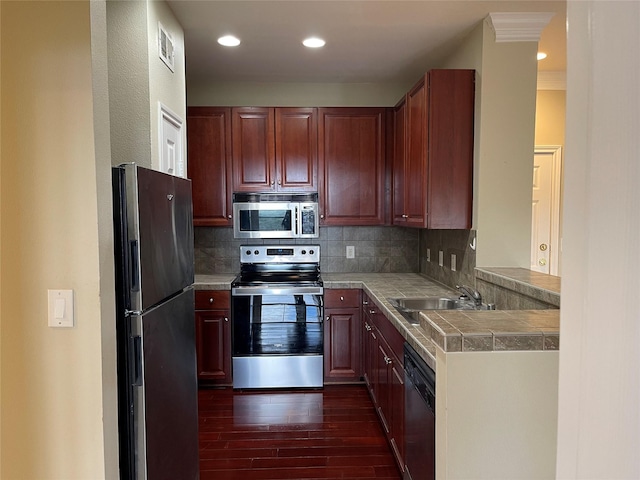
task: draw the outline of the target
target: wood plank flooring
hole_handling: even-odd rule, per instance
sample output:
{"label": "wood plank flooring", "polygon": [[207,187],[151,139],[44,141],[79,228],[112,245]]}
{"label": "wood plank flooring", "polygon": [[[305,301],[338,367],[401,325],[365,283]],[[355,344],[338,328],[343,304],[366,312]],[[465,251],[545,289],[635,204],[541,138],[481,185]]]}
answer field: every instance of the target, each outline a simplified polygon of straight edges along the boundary
{"label": "wood plank flooring", "polygon": [[375,479],[400,480],[401,477],[365,387],[360,385],[339,386],[327,386],[323,389],[311,390],[234,391],[230,388],[222,389],[200,389],[199,394],[200,480],[327,479]]}

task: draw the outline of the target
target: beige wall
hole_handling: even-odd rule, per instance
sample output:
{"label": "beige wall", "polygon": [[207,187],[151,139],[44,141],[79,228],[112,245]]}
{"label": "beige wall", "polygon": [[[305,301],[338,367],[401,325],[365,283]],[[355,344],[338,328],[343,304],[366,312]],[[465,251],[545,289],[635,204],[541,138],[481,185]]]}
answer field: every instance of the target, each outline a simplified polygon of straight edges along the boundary
{"label": "beige wall", "polygon": [[535,145],[563,146],[565,142],[566,90],[538,90],[537,94],[536,103],[535,140]]}
{"label": "beige wall", "polygon": [[342,83],[328,84],[298,83],[239,83],[208,83],[204,85],[188,83],[187,103],[191,106],[345,106],[394,106],[413,84],[346,84]]}
{"label": "beige wall", "polygon": [[[109,179],[102,178],[103,167],[96,164],[93,127],[90,2],[12,2],[2,1],[2,69],[1,195],[2,243],[2,338],[0,363],[2,386],[2,470],[0,476],[4,479],[99,479],[105,476],[103,409],[103,356],[109,357],[113,352],[103,352],[101,314],[101,267],[104,224],[99,197]],[[76,324],[73,328],[51,328],[47,326],[47,289],[74,289]]]}
{"label": "beige wall", "polygon": [[[159,169],[159,101],[183,121],[183,157],[186,163],[186,95],[184,33],[182,28],[165,2],[153,1],[147,3],[148,57],[149,106],[150,110],[151,156],[153,169]],[[175,47],[174,71],[170,70],[158,56],[158,21],[171,34]]]}
{"label": "beige wall", "polygon": [[533,162],[537,66],[535,58],[537,42],[517,42],[495,43],[493,30],[486,21],[473,31],[460,48],[445,64],[445,68],[473,68],[477,69],[474,189],[474,226],[477,231],[477,253],[476,262],[478,266],[518,266],[528,268],[530,259],[532,166]]}
{"label": "beige wall", "polygon": [[[640,216],[637,209],[640,204],[640,170],[638,156],[640,149],[640,127],[638,79],[640,75],[640,57],[635,46],[640,44],[640,2],[569,1],[567,11],[568,30],[567,115],[564,196],[562,303],[560,327],[562,333],[560,353],[557,479],[640,479],[640,348],[640,303],[636,300],[640,291],[640,253]],[[619,302],[610,302],[611,298],[626,299]]]}

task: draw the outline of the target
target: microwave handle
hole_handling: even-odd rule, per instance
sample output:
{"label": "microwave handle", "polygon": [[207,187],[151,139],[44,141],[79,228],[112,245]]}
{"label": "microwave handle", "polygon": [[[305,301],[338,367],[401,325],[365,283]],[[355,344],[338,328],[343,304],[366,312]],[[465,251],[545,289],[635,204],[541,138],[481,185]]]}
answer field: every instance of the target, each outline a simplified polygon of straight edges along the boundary
{"label": "microwave handle", "polygon": [[294,220],[295,227],[294,237],[298,237],[299,233],[299,221],[300,223],[299,216],[299,206],[295,206],[294,208],[295,222]]}

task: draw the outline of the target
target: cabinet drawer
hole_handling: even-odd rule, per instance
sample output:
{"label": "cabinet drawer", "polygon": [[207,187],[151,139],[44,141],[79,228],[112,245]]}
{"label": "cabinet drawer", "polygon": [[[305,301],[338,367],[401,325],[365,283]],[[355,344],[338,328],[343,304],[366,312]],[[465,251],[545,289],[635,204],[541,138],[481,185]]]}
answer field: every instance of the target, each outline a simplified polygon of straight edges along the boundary
{"label": "cabinet drawer", "polygon": [[195,309],[198,310],[225,309],[230,309],[230,292],[226,290],[195,290]]}
{"label": "cabinet drawer", "polygon": [[331,308],[352,307],[359,308],[361,305],[360,301],[361,293],[361,289],[328,289],[324,291],[325,308]]}

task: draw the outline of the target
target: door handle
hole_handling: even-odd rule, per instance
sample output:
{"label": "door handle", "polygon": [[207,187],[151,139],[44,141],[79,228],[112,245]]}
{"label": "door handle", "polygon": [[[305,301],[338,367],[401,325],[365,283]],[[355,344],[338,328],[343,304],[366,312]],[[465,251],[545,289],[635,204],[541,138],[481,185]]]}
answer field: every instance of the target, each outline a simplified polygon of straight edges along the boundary
{"label": "door handle", "polygon": [[539,249],[542,251],[546,251],[548,249],[548,245],[544,243],[542,243],[541,245],[540,243]]}

